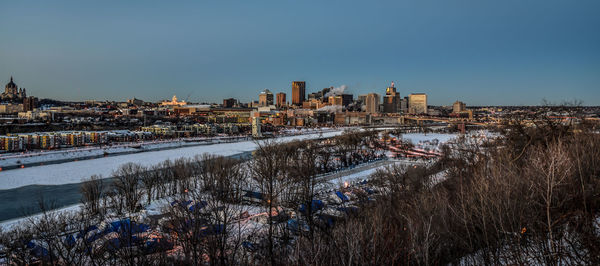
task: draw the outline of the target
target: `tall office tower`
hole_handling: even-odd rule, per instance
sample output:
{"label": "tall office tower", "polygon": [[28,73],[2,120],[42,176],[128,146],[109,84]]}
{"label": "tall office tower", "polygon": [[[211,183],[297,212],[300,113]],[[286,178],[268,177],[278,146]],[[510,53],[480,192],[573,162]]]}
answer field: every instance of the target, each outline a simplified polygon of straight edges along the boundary
{"label": "tall office tower", "polygon": [[400,111],[403,113],[408,113],[408,108],[409,98],[407,97],[403,97],[405,98],[401,98],[400,107]]}
{"label": "tall office tower", "polygon": [[453,105],[453,113],[459,113],[465,111],[466,111],[466,107],[465,103],[458,101],[456,101]]}
{"label": "tall office tower", "polygon": [[267,89],[266,89],[260,93],[259,96],[259,105],[262,106],[266,106],[273,105],[273,93],[271,92]]}
{"label": "tall office tower", "polygon": [[427,95],[424,93],[414,93],[409,95],[409,113],[412,114],[426,114],[428,113],[427,104]]}
{"label": "tall office tower", "polygon": [[302,104],[305,100],[305,81],[293,81],[292,84],[292,105],[301,106],[302,106]]}
{"label": "tall office tower", "polygon": [[366,99],[368,95],[364,94],[366,95],[360,95],[357,97],[357,101],[364,105],[366,104]]}
{"label": "tall office tower", "polygon": [[342,104],[345,108],[353,102],[353,95],[351,94],[341,94],[342,100]]}
{"label": "tall office tower", "polygon": [[331,105],[337,105],[342,106],[343,104],[343,100],[342,96],[338,96],[340,95],[336,96],[329,96],[328,99],[328,103]]}
{"label": "tall office tower", "polygon": [[386,94],[383,99],[383,108],[384,108],[383,112],[386,113],[398,113],[398,109],[400,102],[400,94],[397,92],[393,82],[392,81],[390,88],[389,86],[386,90]]}
{"label": "tall office tower", "polygon": [[380,97],[378,94],[374,93],[371,93],[367,94],[365,99],[366,111],[368,113],[378,113],[379,109]]}
{"label": "tall office tower", "polygon": [[284,107],[286,104],[286,94],[282,92],[276,94],[276,106],[279,107]]}

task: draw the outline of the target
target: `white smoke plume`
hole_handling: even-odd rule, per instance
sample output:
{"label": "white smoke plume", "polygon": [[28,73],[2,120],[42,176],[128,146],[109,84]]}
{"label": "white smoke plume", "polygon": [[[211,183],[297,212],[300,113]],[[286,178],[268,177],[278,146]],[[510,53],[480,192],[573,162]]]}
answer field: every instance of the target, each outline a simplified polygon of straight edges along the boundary
{"label": "white smoke plume", "polygon": [[340,85],[342,86],[336,87],[334,88],[329,91],[325,96],[326,97],[342,95],[347,88],[349,86],[345,85]]}
{"label": "white smoke plume", "polygon": [[319,111],[325,111],[330,113],[341,112],[343,110],[342,106],[338,105],[329,105],[320,108],[316,110]]}

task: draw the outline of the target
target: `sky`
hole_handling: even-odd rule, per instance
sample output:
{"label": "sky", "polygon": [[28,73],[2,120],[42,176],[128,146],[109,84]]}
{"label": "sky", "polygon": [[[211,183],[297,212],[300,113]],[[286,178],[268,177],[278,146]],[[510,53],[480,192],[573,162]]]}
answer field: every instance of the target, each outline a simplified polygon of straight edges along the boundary
{"label": "sky", "polygon": [[258,99],[259,92],[266,88],[274,92],[285,92],[291,100],[291,81],[306,80],[308,93],[327,87],[345,85],[354,96],[371,92],[382,94],[392,80],[403,97],[410,93],[428,93],[429,105],[450,105],[458,99],[469,105],[538,105],[544,99],[550,102],[581,100],[584,105],[600,105],[600,0],[530,0],[498,0],[332,1],[259,1],[55,1],[0,1],[0,83],[6,84],[12,75],[19,86],[26,88],[29,95],[62,100],[124,100],[134,97],[148,101],[168,100],[174,95],[192,102],[221,102],[223,98],[233,97],[245,102]]}

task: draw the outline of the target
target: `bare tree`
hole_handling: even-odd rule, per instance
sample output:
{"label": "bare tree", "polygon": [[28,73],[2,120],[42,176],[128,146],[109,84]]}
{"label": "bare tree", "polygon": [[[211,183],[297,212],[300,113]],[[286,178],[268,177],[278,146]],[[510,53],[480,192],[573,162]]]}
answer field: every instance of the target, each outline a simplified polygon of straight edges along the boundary
{"label": "bare tree", "polygon": [[124,205],[126,211],[131,212],[135,212],[138,208],[142,194],[140,184],[142,174],[146,171],[145,168],[138,164],[131,163],[127,163],[118,168],[113,174],[115,180],[112,186],[117,195],[123,197]]}
{"label": "bare tree", "polygon": [[277,225],[275,223],[275,216],[279,214],[277,210],[279,206],[279,198],[291,181],[283,175],[285,163],[287,161],[286,154],[281,152],[282,147],[276,143],[268,141],[263,142],[257,142],[258,146],[255,152],[254,160],[252,162],[251,170],[252,180],[256,183],[257,187],[262,194],[265,202],[264,206],[267,213],[268,220],[267,245],[267,259],[270,265],[274,265],[279,264],[278,254],[276,254],[276,248],[275,237]]}
{"label": "bare tree", "polygon": [[92,175],[89,180],[84,181],[81,185],[80,189],[82,196],[81,200],[85,208],[89,213],[93,215],[100,214],[101,208],[101,199],[103,195],[103,181],[101,177],[96,175]]}

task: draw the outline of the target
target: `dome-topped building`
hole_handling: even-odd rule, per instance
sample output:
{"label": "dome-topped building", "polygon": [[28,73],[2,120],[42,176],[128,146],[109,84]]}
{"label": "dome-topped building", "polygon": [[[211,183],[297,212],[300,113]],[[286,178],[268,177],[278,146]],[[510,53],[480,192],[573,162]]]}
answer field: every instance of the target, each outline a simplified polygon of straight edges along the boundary
{"label": "dome-topped building", "polygon": [[26,98],[26,90],[23,88],[18,88],[17,84],[15,84],[12,75],[10,79],[10,80],[5,86],[5,91],[1,96],[2,100],[18,100]]}

